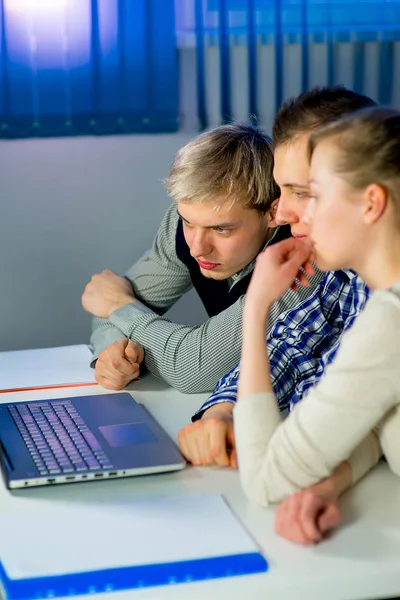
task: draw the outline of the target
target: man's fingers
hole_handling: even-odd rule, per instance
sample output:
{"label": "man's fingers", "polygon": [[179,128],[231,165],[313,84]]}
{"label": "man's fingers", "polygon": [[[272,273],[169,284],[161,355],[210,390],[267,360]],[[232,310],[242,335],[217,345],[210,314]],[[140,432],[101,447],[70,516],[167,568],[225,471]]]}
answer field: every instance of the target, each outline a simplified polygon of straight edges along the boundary
{"label": "man's fingers", "polygon": [[129,342],[125,349],[125,357],[130,360],[139,364],[143,361],[144,357],[144,351],[143,347],[139,343],[129,340]]}
{"label": "man's fingers", "polygon": [[300,284],[304,287],[308,287],[310,284],[309,280],[308,279],[304,270],[304,267],[301,268],[297,275],[297,278]]}
{"label": "man's fingers", "polygon": [[98,368],[104,371],[104,375],[108,377],[113,375],[116,379],[116,381],[122,380],[126,380],[128,381],[132,379],[138,367],[137,363],[130,363],[127,359],[123,358],[111,360],[107,360],[100,356],[97,362]]}
{"label": "man's fingers", "polygon": [[193,432],[190,424],[178,431],[178,444],[181,451],[184,456],[187,460],[193,464],[195,464],[197,455],[197,449],[194,443]]}
{"label": "man's fingers", "polygon": [[139,376],[140,368],[139,364],[129,364],[130,370],[131,372],[127,375],[109,365],[98,360],[96,366],[95,372],[96,376],[96,380],[99,381],[99,378],[104,378],[109,381],[111,381],[115,389],[123,389],[126,385]]}
{"label": "man's fingers", "polygon": [[238,468],[238,461],[236,448],[231,451],[230,458],[230,465],[232,468],[237,470]]}
{"label": "man's fingers", "polygon": [[198,427],[196,422],[188,425],[179,431],[178,436],[178,444],[180,448],[186,459],[192,463],[193,465],[198,466],[202,464],[201,458],[200,447],[197,437],[197,433]]}
{"label": "man's fingers", "polygon": [[303,268],[307,275],[312,276],[315,274],[315,270],[314,266],[310,260],[308,260],[303,266]]}
{"label": "man's fingers", "polygon": [[[125,348],[121,354],[121,348],[113,345],[107,349],[107,358],[100,355],[98,359],[104,362],[108,369],[118,371],[124,375],[133,377],[134,372],[137,370],[137,366],[134,366],[134,364],[125,358]],[[134,360],[136,364],[136,356]]]}
{"label": "man's fingers", "polygon": [[196,466],[200,466],[205,463],[202,462],[202,461],[200,445],[199,440],[197,435],[193,435],[191,438],[190,443],[192,459],[192,464]]}
{"label": "man's fingers", "polygon": [[140,364],[135,362],[134,361],[131,365],[132,369],[133,369],[130,380],[131,381],[138,378],[140,375]]}
{"label": "man's fingers", "polygon": [[98,384],[105,388],[105,389],[109,389],[115,391],[122,389],[121,387],[112,380],[107,378],[102,375],[99,375],[95,374],[95,378]]}
{"label": "man's fingers", "polygon": [[207,424],[209,443],[209,453],[214,462],[220,466],[229,466],[230,462],[230,459],[227,452],[227,422],[215,419],[207,419]]}
{"label": "man's fingers", "polygon": [[187,428],[182,428],[178,433],[178,445],[181,452],[188,461],[191,461],[191,458],[188,446],[186,434],[185,429]]}
{"label": "man's fingers", "polygon": [[[211,465],[216,464],[220,466],[229,466],[231,463],[231,458],[228,453],[227,448],[227,430],[229,426],[224,420],[213,418],[207,418],[188,425],[178,432],[178,443],[181,450],[185,457],[196,466],[203,465]],[[237,464],[235,456],[233,460],[233,465]]]}
{"label": "man's fingers", "polygon": [[228,426],[227,439],[227,446],[229,450],[230,448],[230,466],[234,469],[238,470],[238,462],[236,446],[235,439],[233,421],[232,422],[231,426]]}

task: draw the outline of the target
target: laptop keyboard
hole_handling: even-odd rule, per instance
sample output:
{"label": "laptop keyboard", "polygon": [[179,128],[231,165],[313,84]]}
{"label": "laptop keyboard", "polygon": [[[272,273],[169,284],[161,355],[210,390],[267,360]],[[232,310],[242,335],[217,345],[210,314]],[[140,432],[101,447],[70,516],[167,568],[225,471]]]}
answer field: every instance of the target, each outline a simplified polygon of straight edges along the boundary
{"label": "laptop keyboard", "polygon": [[25,404],[21,403],[9,406],[8,409],[21,435],[38,470],[40,475],[76,473],[82,471],[95,471],[113,468],[113,466],[94,435],[87,426],[71,401],[58,401],[56,402],[38,402]]}

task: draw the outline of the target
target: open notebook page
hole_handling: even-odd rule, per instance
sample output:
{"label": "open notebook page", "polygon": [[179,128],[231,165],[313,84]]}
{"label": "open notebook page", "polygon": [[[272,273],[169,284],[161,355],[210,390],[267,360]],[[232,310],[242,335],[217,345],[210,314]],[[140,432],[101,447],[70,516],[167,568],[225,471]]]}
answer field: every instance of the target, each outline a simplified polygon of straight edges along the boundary
{"label": "open notebook page", "polygon": [[29,515],[18,514],[0,517],[0,549],[1,563],[10,579],[25,579],[141,565],[155,565],[215,557],[259,553],[259,548],[237,519],[220,495],[192,495],[191,494],[132,502],[128,504],[99,505],[49,504],[45,511]]}
{"label": "open notebook page", "polygon": [[74,345],[61,347],[4,352],[0,352],[0,391],[6,391],[89,384],[95,384],[94,371],[90,367],[92,353],[86,345]]}

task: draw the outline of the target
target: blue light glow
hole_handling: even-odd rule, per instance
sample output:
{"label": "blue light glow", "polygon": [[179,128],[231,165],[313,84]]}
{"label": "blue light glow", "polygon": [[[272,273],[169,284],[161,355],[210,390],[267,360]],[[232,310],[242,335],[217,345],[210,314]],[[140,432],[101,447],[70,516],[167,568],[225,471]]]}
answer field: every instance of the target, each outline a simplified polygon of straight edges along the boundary
{"label": "blue light glow", "polygon": [[32,12],[56,12],[65,10],[70,3],[71,5],[71,0],[5,0],[4,4],[7,11],[17,11],[26,13],[27,11]]}

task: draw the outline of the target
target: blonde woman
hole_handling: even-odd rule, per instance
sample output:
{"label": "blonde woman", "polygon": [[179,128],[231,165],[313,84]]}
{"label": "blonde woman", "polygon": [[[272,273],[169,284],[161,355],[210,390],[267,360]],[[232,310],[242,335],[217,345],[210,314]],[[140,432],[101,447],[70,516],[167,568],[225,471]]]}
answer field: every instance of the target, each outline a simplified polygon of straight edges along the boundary
{"label": "blonde woman", "polygon": [[[239,383],[239,400],[234,410],[234,423],[240,474],[244,489],[250,500],[262,505],[280,501],[314,484],[323,485],[335,474],[339,493],[358,479],[357,470],[364,472],[376,463],[382,450],[392,470],[400,476],[400,380],[398,373],[400,350],[398,335],[400,326],[400,113],[391,109],[373,108],[363,110],[319,130],[311,136],[309,147],[311,162],[310,181],[311,195],[305,217],[311,223],[312,248],[296,240],[288,240],[268,249],[258,257],[244,307],[242,359]],[[373,291],[372,297],[352,328],[344,336],[336,358],[317,387],[282,421],[272,388],[265,338],[265,328],[271,305],[289,287],[307,284],[306,274],[312,274],[311,258],[322,270],[354,269]],[[325,503],[326,521],[314,511],[312,522],[302,527],[301,516],[297,520],[299,531],[285,536],[303,543],[319,541],[325,530],[337,523],[338,517],[331,505]],[[289,500],[292,511],[298,503],[298,495]]]}

